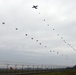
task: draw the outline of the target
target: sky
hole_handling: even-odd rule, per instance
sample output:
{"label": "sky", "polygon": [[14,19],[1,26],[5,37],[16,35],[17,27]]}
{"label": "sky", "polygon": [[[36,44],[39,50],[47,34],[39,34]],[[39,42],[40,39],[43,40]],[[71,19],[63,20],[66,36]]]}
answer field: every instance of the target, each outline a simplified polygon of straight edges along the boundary
{"label": "sky", "polygon": [[[32,64],[43,64],[67,65],[75,65],[76,61],[76,33],[75,35],[76,29],[76,9],[76,0],[39,0],[0,0],[0,63],[15,63],[13,62],[19,63]],[[33,5],[38,5],[37,9],[33,8],[32,9]],[[4,22],[5,24],[2,23]]]}

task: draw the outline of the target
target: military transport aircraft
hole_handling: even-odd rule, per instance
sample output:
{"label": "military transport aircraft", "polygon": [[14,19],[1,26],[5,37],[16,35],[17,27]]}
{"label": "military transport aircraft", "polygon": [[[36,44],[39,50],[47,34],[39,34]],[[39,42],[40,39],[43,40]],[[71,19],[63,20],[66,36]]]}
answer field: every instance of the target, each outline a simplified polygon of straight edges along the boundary
{"label": "military transport aircraft", "polygon": [[32,8],[39,9],[37,7],[39,6],[37,5],[35,6],[34,4]]}

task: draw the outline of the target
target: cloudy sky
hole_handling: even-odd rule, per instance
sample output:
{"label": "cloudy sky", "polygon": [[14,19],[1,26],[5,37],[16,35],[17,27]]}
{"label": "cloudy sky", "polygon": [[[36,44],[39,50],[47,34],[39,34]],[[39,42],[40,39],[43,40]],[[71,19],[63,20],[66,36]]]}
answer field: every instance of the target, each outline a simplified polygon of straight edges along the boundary
{"label": "cloudy sky", "polygon": [[[75,65],[76,61],[76,33],[75,35],[76,29],[76,0],[40,0],[0,0],[0,63],[6,62],[10,63],[11,62],[22,62],[30,64],[32,63],[37,64],[47,64],[64,65]],[[34,5],[38,5],[38,9],[31,8],[34,6],[32,5]],[[4,22],[5,24],[2,23]],[[26,35],[27,33],[27,37]]]}

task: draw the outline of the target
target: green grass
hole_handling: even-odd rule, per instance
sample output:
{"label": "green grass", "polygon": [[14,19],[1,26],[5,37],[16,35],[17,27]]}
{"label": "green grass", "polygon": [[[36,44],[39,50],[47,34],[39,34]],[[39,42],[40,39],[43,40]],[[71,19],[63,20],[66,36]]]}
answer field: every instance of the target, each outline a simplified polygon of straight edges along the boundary
{"label": "green grass", "polygon": [[[8,72],[8,73],[28,73],[28,74],[19,74],[19,75],[76,75],[76,69],[64,69],[64,70],[50,70],[50,71],[46,70],[46,71],[39,71],[39,70],[38,71],[37,70],[34,70],[34,71],[32,70],[30,71],[29,69],[28,71],[24,70],[22,71],[22,70],[12,70],[11,72],[10,70],[3,70],[3,71],[0,71],[0,75],[1,73],[7,73]],[[18,75],[18,74],[15,74]],[[38,72],[38,73],[37,73]],[[29,73],[30,73],[30,74]],[[33,73],[33,74],[32,74]],[[12,74],[11,74],[12,75]]]}
{"label": "green grass", "polygon": [[45,73],[33,74],[31,75],[76,75],[76,70],[63,70],[65,71],[61,71],[53,72]]}

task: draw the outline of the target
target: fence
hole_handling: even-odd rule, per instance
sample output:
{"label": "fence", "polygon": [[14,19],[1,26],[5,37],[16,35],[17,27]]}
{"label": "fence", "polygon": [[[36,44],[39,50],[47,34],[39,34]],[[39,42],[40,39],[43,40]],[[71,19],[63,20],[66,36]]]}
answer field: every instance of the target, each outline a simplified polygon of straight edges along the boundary
{"label": "fence", "polygon": [[45,72],[54,71],[52,70],[63,69],[67,67],[65,66],[66,67],[62,66],[48,65],[33,65],[19,64],[0,64],[0,74],[17,74],[24,73],[22,74],[26,73],[24,74],[30,73],[34,73]]}

